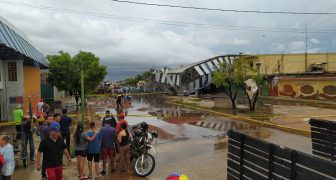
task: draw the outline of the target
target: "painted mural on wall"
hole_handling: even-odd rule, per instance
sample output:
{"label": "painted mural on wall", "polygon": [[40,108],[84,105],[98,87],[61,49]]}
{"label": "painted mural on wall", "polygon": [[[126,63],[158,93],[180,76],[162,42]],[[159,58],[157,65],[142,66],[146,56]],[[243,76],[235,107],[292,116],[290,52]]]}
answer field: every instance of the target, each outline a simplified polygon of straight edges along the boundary
{"label": "painted mural on wall", "polygon": [[278,85],[279,91],[278,89],[279,93],[280,96],[284,96],[296,98],[309,99],[319,99],[332,100],[336,100],[336,78],[287,78],[285,79],[280,79]]}

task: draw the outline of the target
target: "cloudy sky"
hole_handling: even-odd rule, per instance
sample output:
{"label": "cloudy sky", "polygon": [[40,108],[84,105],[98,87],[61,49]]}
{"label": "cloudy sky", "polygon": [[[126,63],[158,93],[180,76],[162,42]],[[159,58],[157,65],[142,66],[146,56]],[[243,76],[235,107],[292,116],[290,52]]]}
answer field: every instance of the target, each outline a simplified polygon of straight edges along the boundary
{"label": "cloudy sky", "polygon": [[[80,50],[92,52],[99,56],[103,64],[108,66],[108,79],[116,80],[135,75],[149,68],[173,67],[182,64],[187,64],[222,54],[235,54],[240,52],[253,54],[258,53],[302,53],[305,49],[305,36],[304,29],[306,24],[308,31],[308,52],[336,52],[336,15],[331,16],[321,15],[310,15],[262,14],[207,11],[138,5],[115,2],[108,0],[11,0],[4,1],[0,0],[0,14],[25,33],[44,54],[56,54],[60,49],[74,54]],[[320,1],[310,0],[199,0],[134,0],[134,1],[189,6],[228,9],[275,11],[316,12],[336,12],[336,2],[332,0],[326,0]],[[291,29],[295,29],[294,33]]]}

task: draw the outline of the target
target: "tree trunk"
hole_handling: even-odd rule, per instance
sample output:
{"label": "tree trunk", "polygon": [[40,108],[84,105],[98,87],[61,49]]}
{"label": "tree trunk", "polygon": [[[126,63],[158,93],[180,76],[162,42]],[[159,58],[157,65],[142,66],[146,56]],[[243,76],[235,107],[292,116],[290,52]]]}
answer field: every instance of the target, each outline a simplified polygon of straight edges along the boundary
{"label": "tree trunk", "polygon": [[[245,87],[241,86],[241,87],[244,91],[248,99],[249,106],[250,110],[254,111],[252,108],[251,98],[250,98],[248,93]],[[252,98],[253,98],[253,97],[252,96]]]}
{"label": "tree trunk", "polygon": [[250,109],[253,111],[255,111],[256,107],[256,103],[258,99],[259,93],[259,89],[258,89],[253,100],[253,101],[252,105]]}
{"label": "tree trunk", "polygon": [[237,92],[237,90],[234,95],[232,92],[232,88],[231,90],[232,86],[230,83],[228,90],[227,89],[226,93],[229,97],[231,101],[232,105],[232,109],[236,109],[237,108],[236,105],[236,101],[235,103]]}
{"label": "tree trunk", "polygon": [[235,98],[231,98],[230,96],[230,98],[232,105],[232,109],[236,109],[237,108],[236,105]]}

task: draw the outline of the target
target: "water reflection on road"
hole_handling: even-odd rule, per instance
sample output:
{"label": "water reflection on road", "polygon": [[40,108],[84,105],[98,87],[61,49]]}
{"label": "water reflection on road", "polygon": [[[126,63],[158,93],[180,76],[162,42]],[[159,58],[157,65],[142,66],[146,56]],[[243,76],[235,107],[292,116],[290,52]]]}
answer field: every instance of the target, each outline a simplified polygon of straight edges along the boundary
{"label": "water reflection on road", "polygon": [[[163,103],[165,101],[164,97],[156,96],[150,96],[145,98],[133,97],[133,101],[131,106],[124,109],[130,115],[139,115],[137,116],[127,116],[128,124],[133,125],[145,121],[159,131],[159,140],[156,146],[159,154],[155,155],[156,159],[156,167],[154,173],[147,178],[150,179],[162,179],[172,172],[177,172],[186,173],[192,179],[226,179],[226,163],[227,159],[226,155],[227,143],[225,136],[229,129],[234,129],[259,138],[284,146],[310,153],[311,149],[310,139],[306,137],[291,134],[276,130],[253,125],[248,123],[237,121],[191,109],[174,106]],[[104,114],[105,110],[109,109],[114,112],[114,99],[102,98],[95,98],[90,100],[90,108],[97,114]],[[41,176],[31,166],[27,169],[20,169],[15,172],[15,179],[20,179],[24,177],[31,179],[37,179]],[[210,122],[224,124],[222,130],[217,130],[196,126],[197,121],[203,120]],[[65,180],[70,179],[76,179],[76,168],[74,165],[64,171],[65,175]],[[115,178],[120,179],[141,179],[131,175],[113,175],[105,179]]]}

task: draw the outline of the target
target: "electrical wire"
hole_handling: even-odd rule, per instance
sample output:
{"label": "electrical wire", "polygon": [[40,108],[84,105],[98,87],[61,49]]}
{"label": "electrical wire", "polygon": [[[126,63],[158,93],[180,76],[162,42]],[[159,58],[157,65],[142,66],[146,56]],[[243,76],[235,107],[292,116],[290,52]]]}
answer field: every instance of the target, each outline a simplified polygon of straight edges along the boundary
{"label": "electrical wire", "polygon": [[109,0],[112,1],[122,3],[134,4],[139,5],[153,6],[162,7],[176,8],[187,9],[201,10],[214,11],[228,12],[239,13],[250,13],[269,14],[281,14],[300,15],[336,15],[336,12],[303,12],[283,11],[270,11],[250,10],[243,10],[227,9],[213,8],[199,7],[189,6],[173,5],[165,4],[149,3],[133,1],[123,0]]}
{"label": "electrical wire", "polygon": [[[305,33],[305,30],[303,29],[277,28],[267,28],[247,26],[225,26],[213,24],[192,23],[188,22],[172,21],[160,20],[156,19],[140,18],[124,16],[120,16],[108,14],[99,13],[88,11],[82,11],[70,9],[63,8],[59,8],[48,6],[43,6],[24,3],[6,1],[0,0],[0,3],[10,5],[25,7],[44,10],[67,13],[82,15],[112,19],[126,21],[141,22],[168,25],[186,27],[191,27],[202,28],[224,30],[241,30],[256,31],[279,32]],[[314,31],[309,31],[309,33],[336,33],[336,30],[316,30]]]}

